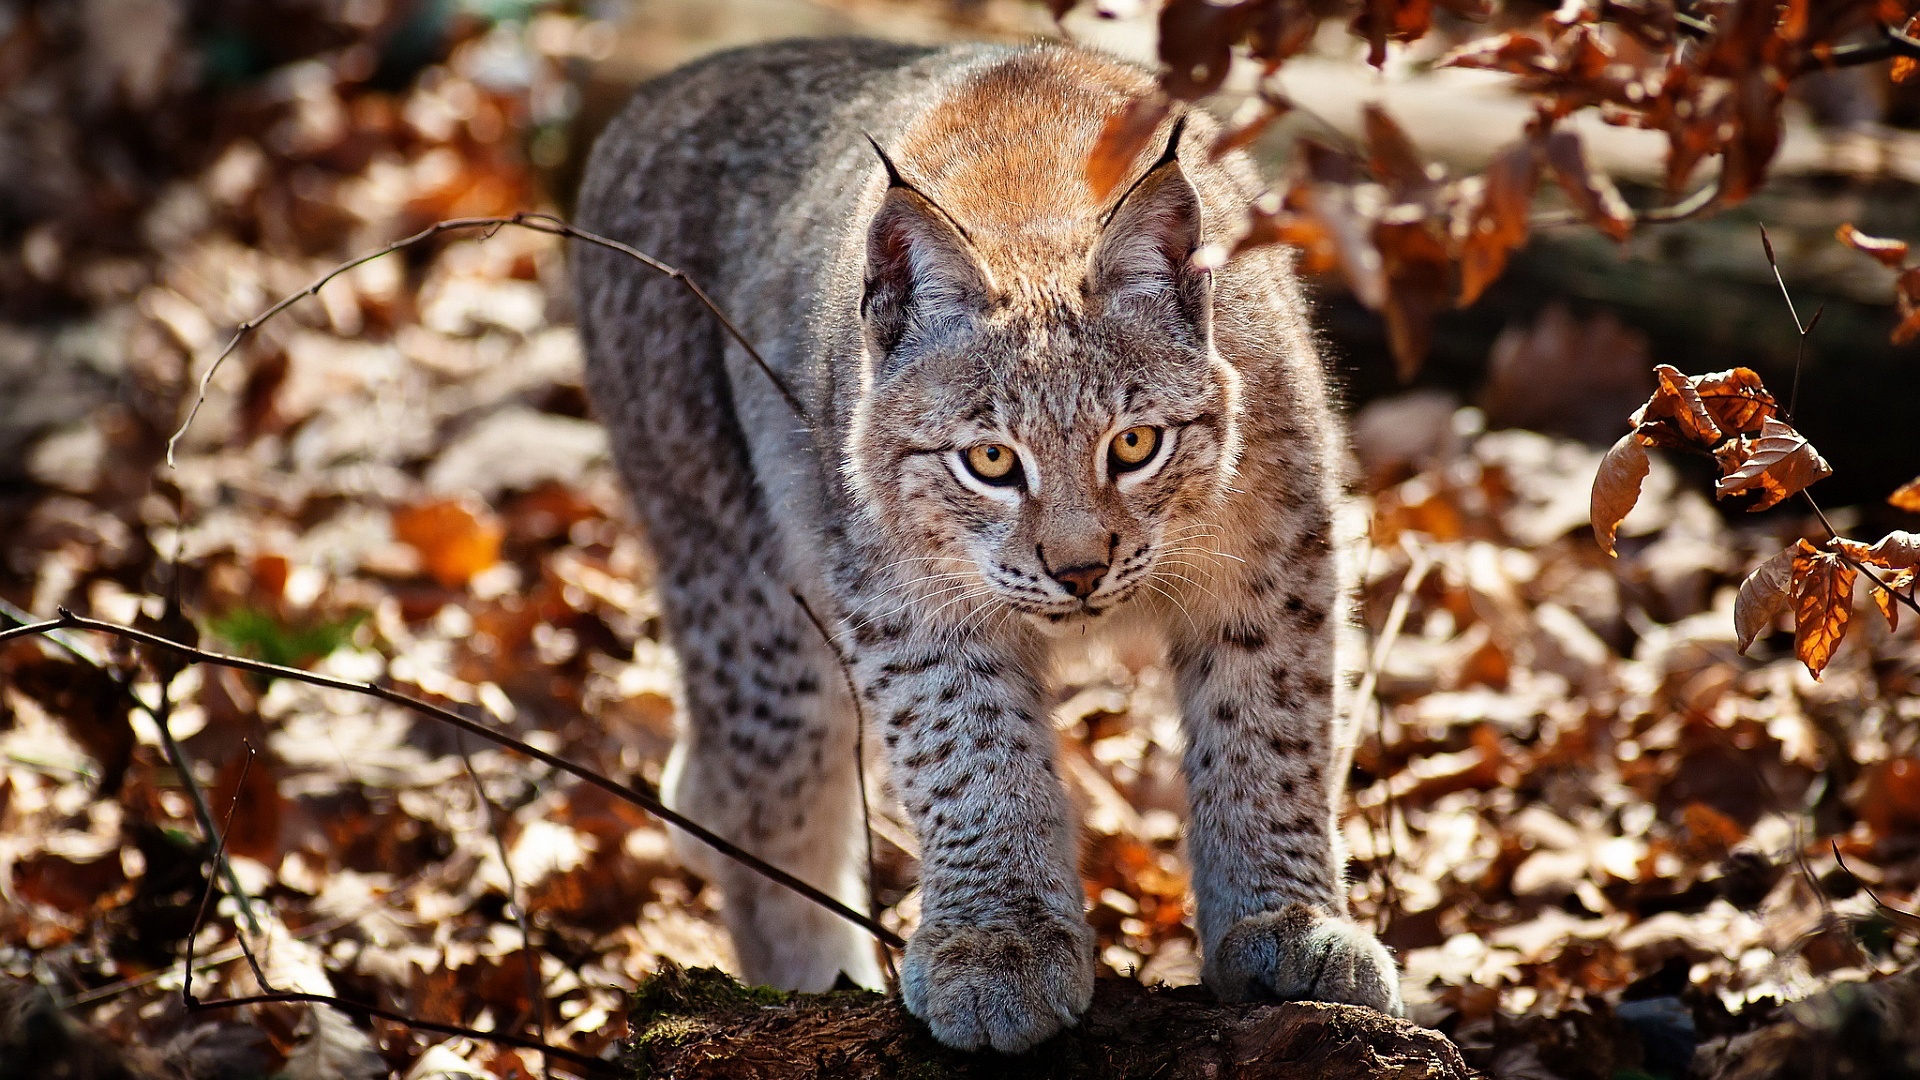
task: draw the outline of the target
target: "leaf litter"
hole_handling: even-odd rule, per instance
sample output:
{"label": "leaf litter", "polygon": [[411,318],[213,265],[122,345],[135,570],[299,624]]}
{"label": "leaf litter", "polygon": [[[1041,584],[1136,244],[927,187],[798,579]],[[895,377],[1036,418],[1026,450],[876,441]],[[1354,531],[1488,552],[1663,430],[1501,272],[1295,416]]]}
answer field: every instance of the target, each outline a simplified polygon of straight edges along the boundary
{"label": "leaf litter", "polygon": [[[1788,1001],[1886,1010],[1915,946],[1898,913],[1920,892],[1920,656],[1911,622],[1854,618],[1856,561],[1912,595],[1915,540],[1899,532],[1859,552],[1795,543],[1819,530],[1790,509],[1730,526],[1653,446],[1725,454],[1735,494],[1781,502],[1825,467],[1744,369],[1694,378],[1662,366],[1653,400],[1613,452],[1521,430],[1488,430],[1476,409],[1425,408],[1383,441],[1365,412],[1355,422],[1368,483],[1363,618],[1379,641],[1343,815],[1357,913],[1399,951],[1416,1017],[1449,1033],[1494,1076],[1670,1075],[1675,1045],[1709,1063],[1762,1036]],[[342,58],[281,74],[252,116],[144,210],[170,244],[99,323],[123,339],[134,392],[38,439],[33,487],[7,514],[0,596],[19,609],[131,621],[163,615],[175,549],[186,608],[209,646],[394,686],[464,710],[614,777],[657,782],[681,707],[646,563],[585,412],[557,241],[507,230],[482,241],[448,239],[352,272],[260,332],[220,374],[174,470],[144,482],[221,333],[324,268],[450,214],[509,212],[529,204],[538,180],[506,147],[535,128],[526,89],[496,85],[498,49],[519,48],[537,73],[560,61],[588,23],[548,12],[519,43],[480,26],[400,94],[340,76]],[[302,1006],[266,1005],[205,1018],[181,1012],[179,960],[207,883],[197,824],[148,711],[165,678],[172,723],[219,815],[235,806],[227,853],[263,925],[249,940],[275,987],[315,989],[442,1023],[532,1035],[592,1055],[619,1040],[625,992],[661,965],[729,964],[713,891],[673,860],[664,828],[630,806],[385,705],[336,691],[209,668],[167,673],[99,641],[0,646],[0,984],[16,1017],[56,1016],[81,1052],[132,1061],[152,1075],[537,1075],[535,1054]],[[1184,801],[1172,685],[1154,657],[1116,645],[1070,663],[1056,717],[1066,774],[1086,811],[1084,874],[1103,969],[1153,982],[1192,983],[1200,970],[1179,837]],[[1616,212],[1571,147],[1514,147],[1481,198],[1438,187],[1411,142],[1381,113],[1365,160],[1342,164],[1398,200],[1466,199],[1475,293],[1525,237],[1525,201],[1544,165],[1597,220]],[[196,941],[195,996],[210,1000],[260,989],[238,948],[240,901],[224,896]],[[1380,243],[1409,336],[1456,292],[1413,231]],[[876,806],[877,898],[890,925],[910,930],[918,911],[911,837],[885,800]],[[1324,179],[1266,211],[1277,228],[1342,227]],[[66,285],[126,262],[116,251],[66,251]],[[1115,156],[1138,154],[1136,121],[1110,132]],[[1491,62],[1529,65],[1519,34]],[[1188,78],[1210,79],[1213,57],[1196,54]]]}

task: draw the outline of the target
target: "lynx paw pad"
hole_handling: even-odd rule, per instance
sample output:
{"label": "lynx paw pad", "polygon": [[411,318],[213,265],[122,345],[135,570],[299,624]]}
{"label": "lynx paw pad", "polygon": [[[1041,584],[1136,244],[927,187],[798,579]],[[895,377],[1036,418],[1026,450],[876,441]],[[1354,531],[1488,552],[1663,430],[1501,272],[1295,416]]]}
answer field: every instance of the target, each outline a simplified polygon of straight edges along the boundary
{"label": "lynx paw pad", "polygon": [[937,1040],[951,1047],[969,1050],[989,1047],[1004,1053],[1022,1053],[1077,1020],[1090,1004],[1093,984],[1093,931],[1083,923],[1062,921],[1026,929],[998,929],[932,924],[924,926],[910,940],[903,970],[903,993],[908,1010],[928,1024]]}
{"label": "lynx paw pad", "polygon": [[1260,998],[1325,1001],[1367,1006],[1392,1015],[1403,1015],[1396,965],[1387,950],[1372,934],[1348,920],[1327,915],[1307,905],[1295,904],[1284,910],[1251,916],[1233,926],[1206,958],[1205,981],[1223,1001],[1242,1001]]}

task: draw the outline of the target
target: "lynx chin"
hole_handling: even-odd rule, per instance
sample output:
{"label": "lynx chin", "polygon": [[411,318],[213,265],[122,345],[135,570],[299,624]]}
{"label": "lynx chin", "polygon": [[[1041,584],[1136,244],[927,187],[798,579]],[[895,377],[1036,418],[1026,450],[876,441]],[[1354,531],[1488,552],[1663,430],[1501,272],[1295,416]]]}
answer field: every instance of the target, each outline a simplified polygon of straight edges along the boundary
{"label": "lynx chin", "polygon": [[[1209,160],[1216,125],[1197,111],[1169,118],[1114,192],[1096,199],[1085,164],[1106,119],[1154,89],[1146,72],[1085,50],[1052,45],[915,48],[857,40],[787,42],[719,55],[648,83],[597,143],[579,201],[580,224],[680,265],[731,314],[804,406],[805,418],[684,290],[600,249],[580,246],[574,263],[591,394],[656,556],[665,620],[682,665],[687,719],[665,785],[676,808],[864,910],[865,870],[854,764],[855,712],[831,653],[790,593],[801,594],[838,635],[898,796],[921,842],[922,919],[901,971],[906,1004],[947,1045],[1021,1052],[1075,1021],[1089,1005],[1095,964],[1067,795],[1055,766],[1049,683],[1058,642],[1119,627],[1163,641],[1183,712],[1191,863],[1205,980],[1223,999],[1310,998],[1400,1010],[1396,965],[1379,941],[1349,921],[1335,818],[1346,760],[1339,701],[1352,687],[1344,442],[1289,258],[1277,247],[1258,248],[1208,272],[1189,258],[1201,244],[1232,237],[1260,183],[1242,155]],[[718,886],[744,977],[798,990],[881,982],[874,946],[862,930],[689,842],[682,854]]]}

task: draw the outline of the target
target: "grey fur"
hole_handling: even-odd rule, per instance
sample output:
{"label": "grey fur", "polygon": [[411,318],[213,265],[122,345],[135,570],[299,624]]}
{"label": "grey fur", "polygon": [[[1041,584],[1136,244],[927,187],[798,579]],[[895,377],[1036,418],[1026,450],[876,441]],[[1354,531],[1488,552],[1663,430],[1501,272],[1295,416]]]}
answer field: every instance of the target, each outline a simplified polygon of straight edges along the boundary
{"label": "grey fur", "polygon": [[[649,83],[596,146],[580,201],[579,223],[682,266],[735,318],[808,408],[810,427],[684,292],[612,254],[582,246],[575,262],[591,392],[657,556],[668,627],[682,658],[690,722],[669,769],[668,795],[678,808],[857,907],[866,904],[852,761],[853,713],[827,650],[787,593],[797,589],[835,625],[922,846],[922,925],[909,944],[903,976],[907,1006],[949,1045],[1021,1051],[1074,1021],[1090,1001],[1094,951],[1046,705],[1054,639],[1063,630],[1147,629],[1166,640],[1189,735],[1190,848],[1207,979],[1224,997],[1315,996],[1398,1010],[1397,978],[1386,950],[1348,920],[1336,822],[1343,758],[1335,698],[1351,684],[1341,641],[1351,632],[1341,438],[1291,267],[1279,249],[1258,249],[1209,274],[1187,264],[1194,243],[1230,235],[1259,182],[1238,154],[1214,164],[1198,149],[1155,169],[1161,141],[1145,151],[1119,208],[1093,199],[1083,164],[1106,116],[1151,87],[1144,73],[1084,51],[1054,46],[917,48],[845,40],[783,43],[721,55]],[[821,990],[840,972],[877,986],[875,954],[862,933],[749,872],[688,852],[725,893],[727,920],[748,979]],[[1025,487],[1010,490],[972,479],[957,454],[987,441],[1018,448]],[[1128,424],[1162,425],[1170,433],[1139,473],[1115,473],[1106,442]],[[1217,128],[1192,114],[1184,144],[1204,148]],[[868,135],[897,162],[904,184],[891,186]]]}

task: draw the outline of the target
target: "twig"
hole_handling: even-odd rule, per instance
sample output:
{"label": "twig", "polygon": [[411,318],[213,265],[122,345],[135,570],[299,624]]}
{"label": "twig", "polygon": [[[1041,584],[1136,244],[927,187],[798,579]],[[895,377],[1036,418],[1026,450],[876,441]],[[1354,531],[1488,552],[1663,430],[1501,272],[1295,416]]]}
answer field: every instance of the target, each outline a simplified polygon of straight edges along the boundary
{"label": "twig", "polygon": [[616,1064],[572,1049],[545,1044],[530,1038],[497,1031],[482,1031],[461,1026],[419,1019],[377,1006],[329,995],[292,991],[274,991],[262,994],[192,1003],[189,1012],[201,1012],[255,1005],[304,1003],[331,1006],[342,1011],[385,1020],[417,1030],[454,1037],[460,1037],[538,1052],[565,1060],[594,1074],[613,1077],[625,1075]]}
{"label": "twig", "polygon": [[1893,923],[1910,931],[1920,931],[1920,916],[1884,903],[1867,883],[1847,866],[1841,854],[1836,840],[1829,840],[1838,867],[1857,883],[1876,907],[1877,911]]}
{"label": "twig", "polygon": [[[790,589],[790,594],[833,656],[854,706],[856,727],[855,751],[856,779],[861,808],[867,870],[867,890],[870,915],[877,921],[880,913],[876,890],[876,870],[870,800],[868,795],[866,777],[866,757],[864,749],[866,720],[860,694],[851,674],[850,666],[827,629],[801,593]],[[899,994],[899,980],[890,949],[883,948],[881,952],[890,994]]]}
{"label": "twig", "polygon": [[[197,934],[204,924],[215,890],[215,881],[227,866],[225,855],[226,842],[254,755],[252,748],[247,745],[247,756],[243,761],[240,775],[217,845],[213,850],[207,880],[195,919],[190,927],[186,941],[186,955],[183,966],[182,1002],[185,1009],[191,1011],[195,1000],[191,991],[192,962],[196,947]],[[242,952],[250,966],[257,981],[264,987],[268,981],[251,951],[246,945],[237,924],[235,930],[236,941],[242,942]]]}
{"label": "twig", "polygon": [[[1414,596],[1432,567],[1432,561],[1419,547],[1408,544],[1410,566],[1391,607],[1361,683],[1354,695],[1355,707],[1369,708],[1375,721],[1375,737],[1383,763],[1387,752],[1384,724],[1384,709],[1377,700],[1377,682],[1388,656],[1402,629]],[[1388,852],[1386,861],[1381,868],[1383,890],[1382,911],[1390,914],[1398,905],[1397,884],[1393,876],[1393,868],[1398,863],[1397,842],[1394,833],[1394,820],[1397,808],[1390,777],[1383,772],[1380,778],[1384,794],[1383,813]],[[1351,764],[1336,771],[1335,775],[1343,778]]]}
{"label": "twig", "polygon": [[[1690,220],[1717,208],[1720,195],[1719,182],[1715,181],[1704,186],[1680,201],[1671,205],[1635,212],[1634,224],[1671,224]],[[1581,224],[1585,219],[1571,209],[1534,214],[1529,220],[1529,228],[1552,228]]]}
{"label": "twig", "polygon": [[[193,763],[169,730],[172,709],[168,673],[163,670],[156,670],[159,699],[158,705],[147,709],[154,721],[165,757],[179,776],[209,846],[215,849],[224,849],[224,830],[217,828],[206,795],[193,771]],[[252,907],[252,900],[229,863],[216,858],[214,869],[225,877],[230,894],[234,897],[250,930],[258,934],[262,930]],[[130,686],[127,693],[133,697]]]}
{"label": "twig", "polygon": [[[544,1044],[548,1038],[548,1015],[543,981],[541,977],[538,959],[534,952],[526,907],[499,823],[497,811],[474,767],[463,733],[456,733],[456,746],[477,798],[487,819],[489,831],[494,841],[508,885],[509,899],[521,937],[528,978],[529,1008],[537,1025],[538,1038]],[[543,1055],[542,1062],[543,1075],[551,1080],[551,1063]]]}
{"label": "twig", "polygon": [[904,948],[905,940],[869,916],[856,911],[829,894],[741,848],[667,806],[656,795],[623,785],[586,767],[537,748],[445,708],[375,684],[341,679],[298,669],[200,649],[135,628],[75,615],[62,607],[58,619],[0,632],[0,642],[34,633],[43,634],[60,629],[78,629],[107,634],[167,649],[197,661],[377,698],[436,719],[579,778],[670,823],[725,856],[802,895],[867,930],[890,947]]}
{"label": "twig", "polygon": [[168,439],[165,458],[169,469],[176,467],[175,451],[206,400],[211,381],[222,364],[254,331],[304,297],[310,297],[335,278],[359,266],[450,231],[477,229],[493,231],[509,226],[580,240],[627,256],[683,286],[713,314],[727,334],[741,346],[782,397],[789,408],[810,428],[813,424],[803,404],[740,329],[693,279],[681,270],[624,243],[576,227],[551,214],[524,211],[505,217],[472,217],[441,220],[413,234],[334,266],[301,290],[288,295],[259,314],[237,326],[231,338],[201,376],[194,401],[178,428]]}

